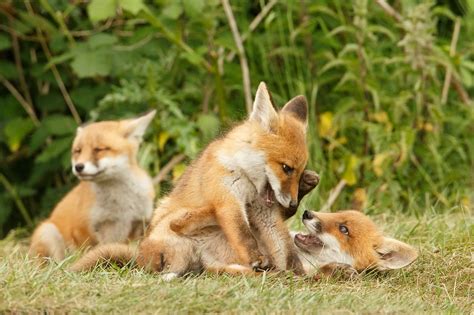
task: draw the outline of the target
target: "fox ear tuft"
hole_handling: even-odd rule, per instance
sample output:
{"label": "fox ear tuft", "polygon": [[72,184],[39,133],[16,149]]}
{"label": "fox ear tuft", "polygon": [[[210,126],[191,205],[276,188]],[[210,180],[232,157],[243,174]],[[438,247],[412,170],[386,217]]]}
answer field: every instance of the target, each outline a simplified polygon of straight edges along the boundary
{"label": "fox ear tuft", "polygon": [[307,123],[308,110],[308,106],[306,98],[302,95],[300,95],[295,97],[286,103],[282,109],[282,113],[289,114],[290,114],[299,120],[306,125]]}
{"label": "fox ear tuft", "polygon": [[380,257],[377,269],[382,270],[398,269],[406,266],[413,262],[418,256],[417,251],[411,246],[405,243],[392,238],[384,237],[383,243],[376,250]]}
{"label": "fox ear tuft", "polygon": [[252,111],[250,115],[249,120],[258,122],[265,130],[270,131],[273,129],[272,127],[278,119],[278,115],[274,108],[272,103],[271,96],[264,82],[261,82],[259,85],[256,93]]}
{"label": "fox ear tuft", "polygon": [[125,132],[125,136],[130,139],[134,139],[140,142],[148,126],[151,122],[156,114],[156,110],[153,110],[147,114],[137,118],[133,119],[125,120],[125,126],[124,128]]}

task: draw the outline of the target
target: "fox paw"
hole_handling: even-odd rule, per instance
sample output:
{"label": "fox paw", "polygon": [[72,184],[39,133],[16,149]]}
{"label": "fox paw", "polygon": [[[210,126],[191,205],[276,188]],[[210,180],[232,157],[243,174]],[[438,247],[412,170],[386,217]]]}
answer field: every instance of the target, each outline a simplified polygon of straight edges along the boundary
{"label": "fox paw", "polygon": [[315,172],[311,170],[305,170],[301,176],[300,182],[299,185],[299,189],[300,193],[306,194],[307,193],[313,189],[319,184],[320,180],[320,176]]}
{"label": "fox paw", "polygon": [[257,260],[251,263],[251,266],[254,271],[265,271],[273,269],[273,267],[270,260],[267,256],[259,256]]}

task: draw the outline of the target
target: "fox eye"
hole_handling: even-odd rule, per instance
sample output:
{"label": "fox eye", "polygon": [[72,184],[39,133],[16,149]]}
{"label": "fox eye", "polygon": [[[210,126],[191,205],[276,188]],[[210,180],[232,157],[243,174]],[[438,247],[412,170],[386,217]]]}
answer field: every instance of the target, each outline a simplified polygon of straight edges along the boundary
{"label": "fox eye", "polygon": [[73,149],[73,154],[80,154],[81,152],[81,148],[77,148]]}
{"label": "fox eye", "polygon": [[286,164],[283,163],[282,165],[283,171],[286,173],[284,174],[291,175],[293,173],[294,169],[294,168],[291,167]]}
{"label": "fox eye", "polygon": [[339,228],[340,232],[346,235],[349,235],[349,230],[346,225],[341,224],[340,226],[339,224]]}
{"label": "fox eye", "polygon": [[97,152],[106,151],[110,149],[109,147],[96,147],[95,149],[94,147],[94,152]]}

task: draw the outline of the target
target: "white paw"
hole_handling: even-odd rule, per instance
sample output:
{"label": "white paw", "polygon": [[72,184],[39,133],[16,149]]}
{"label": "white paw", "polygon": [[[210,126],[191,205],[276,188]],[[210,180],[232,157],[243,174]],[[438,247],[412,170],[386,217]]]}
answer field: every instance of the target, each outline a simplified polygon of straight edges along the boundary
{"label": "white paw", "polygon": [[163,281],[168,282],[169,282],[178,277],[178,274],[173,272],[169,273],[167,273],[162,275],[161,278]]}

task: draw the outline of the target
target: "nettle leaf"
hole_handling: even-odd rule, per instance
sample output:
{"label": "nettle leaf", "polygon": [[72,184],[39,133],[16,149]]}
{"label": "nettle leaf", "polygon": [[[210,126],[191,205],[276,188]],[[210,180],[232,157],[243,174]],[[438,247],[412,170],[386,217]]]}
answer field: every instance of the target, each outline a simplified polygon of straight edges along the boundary
{"label": "nettle leaf", "polygon": [[142,10],[146,10],[146,7],[142,0],[119,0],[119,3],[122,8],[123,9],[134,15],[135,15],[141,11]]}
{"label": "nettle leaf", "polygon": [[202,114],[198,116],[197,123],[198,128],[199,128],[203,135],[203,137],[206,142],[214,138],[217,134],[219,130],[220,126],[220,122],[218,118],[214,115],[212,114]]}
{"label": "nettle leaf", "polygon": [[115,17],[117,5],[117,0],[92,0],[87,7],[87,11],[90,19],[93,24],[111,17]]}
{"label": "nettle leaf", "polygon": [[100,76],[105,76],[109,75],[112,69],[112,60],[111,55],[108,51],[100,50],[98,51],[93,51],[85,52],[76,56],[76,58],[71,62],[71,66],[75,73],[81,78]]}
{"label": "nettle leaf", "polygon": [[61,138],[54,141],[50,143],[48,147],[38,156],[37,157],[35,161],[38,163],[46,162],[63,154],[69,151],[69,147],[70,148],[72,143],[73,137],[64,137],[66,138]]}
{"label": "nettle leaf", "polygon": [[6,124],[4,129],[4,133],[6,137],[6,141],[10,150],[13,152],[15,152],[19,149],[23,139],[34,129],[34,124],[30,119],[24,118],[15,118]]}
{"label": "nettle leaf", "polygon": [[22,20],[32,26],[37,28],[50,34],[56,32],[56,28],[45,18],[39,15],[22,12],[20,10],[19,14]]}
{"label": "nettle leaf", "polygon": [[178,18],[183,12],[183,8],[180,2],[176,2],[172,1],[174,2],[169,3],[163,10],[162,12],[165,17],[166,15],[166,17],[174,20]]}
{"label": "nettle leaf", "polygon": [[183,0],[184,11],[188,16],[193,17],[201,16],[203,12],[205,6],[205,2],[202,0]]}
{"label": "nettle leaf", "polygon": [[89,38],[87,43],[90,48],[95,48],[103,46],[108,46],[114,44],[118,41],[117,37],[111,34],[105,33],[100,33],[95,35],[94,35]]}
{"label": "nettle leaf", "polygon": [[52,115],[43,119],[43,126],[47,131],[49,135],[67,135],[74,134],[77,127],[76,122],[71,117],[62,115]]}

